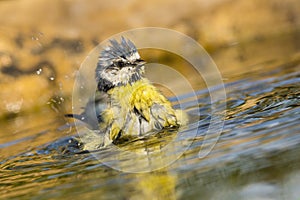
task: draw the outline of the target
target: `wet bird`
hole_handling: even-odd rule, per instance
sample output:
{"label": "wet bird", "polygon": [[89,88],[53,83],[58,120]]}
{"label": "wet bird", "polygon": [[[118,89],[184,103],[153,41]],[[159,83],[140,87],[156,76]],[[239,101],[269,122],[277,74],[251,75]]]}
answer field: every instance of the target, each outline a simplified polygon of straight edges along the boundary
{"label": "wet bird", "polygon": [[[145,61],[141,59],[136,47],[130,40],[122,37],[119,43],[116,39],[110,40],[110,44],[101,51],[95,72],[95,76],[97,84],[97,89],[95,98],[90,100],[87,104],[84,111],[79,115],[67,115],[81,120],[89,124],[94,129],[98,129],[101,133],[105,135],[105,145],[115,141],[124,136],[142,136],[153,131],[158,131],[167,128],[176,128],[185,123],[186,117],[183,111],[173,109],[170,103],[149,80],[144,77],[145,69]],[[96,117],[91,117],[94,108],[96,111]]]}

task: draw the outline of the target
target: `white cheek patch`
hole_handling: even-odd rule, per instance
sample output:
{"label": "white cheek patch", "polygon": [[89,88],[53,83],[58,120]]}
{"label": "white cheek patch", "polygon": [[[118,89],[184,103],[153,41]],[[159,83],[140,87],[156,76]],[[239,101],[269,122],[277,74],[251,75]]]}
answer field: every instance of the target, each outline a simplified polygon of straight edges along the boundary
{"label": "white cheek patch", "polygon": [[122,68],[119,72],[119,74],[120,80],[118,80],[124,84],[127,84],[129,81],[130,77],[132,74],[128,69],[130,68],[125,67],[127,68]]}
{"label": "white cheek patch", "polygon": [[132,62],[136,61],[134,60],[140,59],[140,56],[138,52],[134,52],[128,59],[129,60]]}
{"label": "white cheek patch", "polygon": [[104,79],[108,80],[109,81],[114,85],[118,84],[118,82],[119,82],[117,77],[119,76],[117,75],[112,74],[114,73],[102,71],[101,73],[101,77]]}
{"label": "white cheek patch", "polygon": [[125,67],[117,71],[106,71],[108,72],[102,71],[101,73],[101,77],[105,79],[110,81],[113,85],[117,85],[121,83],[123,84],[127,84],[129,82],[130,78],[134,72],[132,67]]}

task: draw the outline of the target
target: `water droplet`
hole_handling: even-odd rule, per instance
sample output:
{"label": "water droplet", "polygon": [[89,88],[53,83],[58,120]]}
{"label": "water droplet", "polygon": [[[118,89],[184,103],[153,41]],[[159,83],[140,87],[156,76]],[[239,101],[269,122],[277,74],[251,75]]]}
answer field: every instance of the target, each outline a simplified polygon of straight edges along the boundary
{"label": "water droplet", "polygon": [[13,102],[6,102],[5,100],[5,103],[7,111],[15,113],[17,113],[21,110],[23,103],[23,99],[20,99],[20,100]]}
{"label": "water droplet", "polygon": [[42,69],[41,68],[36,71],[37,75],[40,75],[42,73]]}
{"label": "water droplet", "polygon": [[34,36],[30,37],[33,39],[31,40],[35,40],[38,41],[40,39],[38,37]]}
{"label": "water droplet", "polygon": [[59,88],[62,92],[63,90],[63,83],[59,82],[58,86],[59,84]]}
{"label": "water droplet", "polygon": [[56,79],[53,77],[48,78],[52,81]]}

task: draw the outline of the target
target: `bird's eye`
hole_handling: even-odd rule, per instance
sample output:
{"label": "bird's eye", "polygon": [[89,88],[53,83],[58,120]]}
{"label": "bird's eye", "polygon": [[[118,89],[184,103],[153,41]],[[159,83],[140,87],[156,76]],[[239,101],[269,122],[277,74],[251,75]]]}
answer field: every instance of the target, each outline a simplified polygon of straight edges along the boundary
{"label": "bird's eye", "polygon": [[118,61],[117,64],[119,67],[124,67],[125,65],[126,64],[122,61]]}
{"label": "bird's eye", "polygon": [[120,68],[124,67],[125,65],[126,64],[122,61],[118,61],[114,63],[114,66]]}

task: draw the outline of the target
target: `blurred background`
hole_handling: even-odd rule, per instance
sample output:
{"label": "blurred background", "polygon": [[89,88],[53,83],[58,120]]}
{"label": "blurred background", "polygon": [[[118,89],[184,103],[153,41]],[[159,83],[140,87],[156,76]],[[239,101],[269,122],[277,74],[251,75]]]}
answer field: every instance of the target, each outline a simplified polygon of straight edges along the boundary
{"label": "blurred background", "polygon": [[270,60],[285,58],[299,52],[300,44],[299,26],[300,22],[300,6],[298,0],[269,0],[265,1],[255,0],[215,0],[211,1],[203,0],[179,1],[168,0],[160,1],[144,1],[126,0],[121,2],[113,0],[107,1],[55,0],[51,1],[43,0],[30,0],[24,1],[0,1],[0,86],[0,119],[23,112],[31,112],[46,106],[61,110],[62,105],[68,111],[72,110],[69,101],[71,96],[75,73],[86,56],[98,43],[117,33],[130,29],[151,26],[164,27],[184,33],[196,40],[205,48],[215,61],[225,80],[235,77],[239,74],[253,70],[256,64]]}
{"label": "blurred background", "polygon": [[[300,167],[299,152],[300,143],[299,130],[300,82],[299,78],[300,64],[300,0],[195,0],[186,1],[164,0],[125,0],[121,1],[75,0],[0,0],[0,171],[0,198],[9,199],[64,199],[68,198],[139,199],[198,199],[202,197],[206,199],[299,199]],[[207,158],[200,160],[197,155],[203,140],[202,134],[195,138],[193,145],[178,162],[161,171],[147,174],[126,174],[111,169],[90,158],[71,156],[71,158],[57,157],[47,148],[41,151],[41,145],[52,144],[51,148],[58,149],[61,144],[52,141],[77,133],[68,123],[63,114],[72,112],[72,98],[73,86],[77,71],[85,58],[94,47],[112,35],[131,29],[151,26],[167,28],[184,33],[199,42],[211,56],[221,72],[226,88],[228,102],[217,102],[216,106],[227,104],[227,114],[222,135],[217,145]],[[199,80],[199,102],[187,108],[192,112],[194,108],[201,108],[201,130],[205,133],[210,116],[210,100],[204,82]],[[157,56],[171,65],[173,60],[158,53]],[[145,51],[145,56],[152,57]],[[131,160],[129,165],[135,164]]]}

